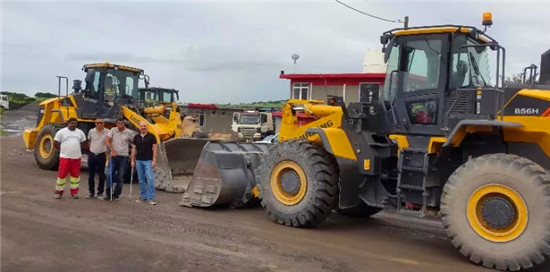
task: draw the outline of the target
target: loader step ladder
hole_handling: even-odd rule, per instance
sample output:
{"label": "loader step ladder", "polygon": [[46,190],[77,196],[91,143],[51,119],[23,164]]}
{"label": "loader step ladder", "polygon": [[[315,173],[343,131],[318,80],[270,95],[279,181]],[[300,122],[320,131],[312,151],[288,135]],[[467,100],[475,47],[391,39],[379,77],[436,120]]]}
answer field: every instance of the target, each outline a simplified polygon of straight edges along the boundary
{"label": "loader step ladder", "polygon": [[417,191],[422,193],[422,207],[419,214],[422,218],[426,215],[427,205],[427,200],[429,196],[429,191],[427,190],[426,183],[430,160],[430,155],[425,149],[413,148],[406,148],[401,151],[398,160],[398,177],[396,189],[397,211],[400,212],[409,212],[404,210],[401,203],[403,198],[403,190],[411,191],[412,192]]}

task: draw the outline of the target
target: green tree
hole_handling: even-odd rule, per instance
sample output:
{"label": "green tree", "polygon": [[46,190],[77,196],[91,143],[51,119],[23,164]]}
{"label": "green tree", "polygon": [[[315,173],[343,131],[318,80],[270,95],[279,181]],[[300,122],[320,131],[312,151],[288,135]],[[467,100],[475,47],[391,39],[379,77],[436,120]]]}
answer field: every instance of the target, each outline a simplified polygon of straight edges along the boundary
{"label": "green tree", "polygon": [[523,73],[515,73],[517,74],[513,74],[510,78],[509,76],[505,78],[504,84],[505,86],[511,84],[521,84],[522,82]]}
{"label": "green tree", "polygon": [[53,98],[58,96],[56,95],[51,93],[43,92],[37,92],[35,95],[35,97],[40,98]]}

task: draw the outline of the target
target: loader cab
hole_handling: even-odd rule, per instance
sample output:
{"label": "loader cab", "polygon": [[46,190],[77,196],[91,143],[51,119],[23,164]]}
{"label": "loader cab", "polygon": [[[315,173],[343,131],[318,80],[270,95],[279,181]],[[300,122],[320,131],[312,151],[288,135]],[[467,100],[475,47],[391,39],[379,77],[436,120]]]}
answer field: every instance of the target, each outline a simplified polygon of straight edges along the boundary
{"label": "loader cab", "polygon": [[148,84],[148,78],[141,69],[125,66],[113,64],[107,62],[99,64],[92,64],[84,65],[82,69],[86,74],[85,81],[85,86],[82,92],[83,96],[86,100],[95,102],[99,116],[105,117],[109,117],[115,104],[127,105],[136,103],[139,98],[139,90],[138,86],[141,79],[145,79],[145,84]]}
{"label": "loader cab", "polygon": [[174,89],[170,89],[155,87],[151,88],[139,88],[139,103],[148,106],[152,106],[160,104],[168,105],[179,100],[179,91]]}
{"label": "loader cab", "polygon": [[[456,124],[459,120],[476,114],[476,89],[492,87],[489,58],[490,47],[485,45],[495,42],[489,37],[473,27],[453,26],[435,26],[392,30],[384,33],[381,39],[383,45],[387,67],[385,82],[381,98],[387,121],[391,125],[394,132],[399,133],[426,135],[443,135]],[[473,90],[467,94],[461,90]]]}

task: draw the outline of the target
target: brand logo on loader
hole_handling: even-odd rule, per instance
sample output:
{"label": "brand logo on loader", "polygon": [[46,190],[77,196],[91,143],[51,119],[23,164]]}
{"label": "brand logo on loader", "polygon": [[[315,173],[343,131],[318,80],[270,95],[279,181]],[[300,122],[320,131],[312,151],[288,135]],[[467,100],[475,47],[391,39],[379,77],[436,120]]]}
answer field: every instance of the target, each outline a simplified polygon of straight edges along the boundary
{"label": "brand logo on loader", "polygon": [[515,108],[514,111],[515,114],[518,115],[538,115],[540,111],[539,112],[539,108]]}
{"label": "brand logo on loader", "polygon": [[[332,120],[328,120],[328,121],[324,123],[319,126],[321,128],[329,128],[333,126],[334,124]],[[303,134],[297,139],[306,139],[316,134],[316,133],[307,132]]]}
{"label": "brand logo on loader", "polygon": [[132,115],[130,118],[131,119],[135,122],[139,124],[140,120],[135,116]]}

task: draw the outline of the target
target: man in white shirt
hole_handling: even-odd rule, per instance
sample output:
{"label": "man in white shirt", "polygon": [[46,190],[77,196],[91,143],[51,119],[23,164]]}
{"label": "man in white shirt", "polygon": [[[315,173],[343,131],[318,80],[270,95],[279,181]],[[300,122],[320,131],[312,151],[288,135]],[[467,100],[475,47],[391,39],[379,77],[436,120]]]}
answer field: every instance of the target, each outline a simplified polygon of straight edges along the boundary
{"label": "man in white shirt", "polygon": [[70,174],[70,192],[72,197],[76,199],[78,198],[78,193],[80,178],[81,159],[82,155],[81,148],[85,145],[86,137],[83,131],[77,128],[77,118],[70,118],[66,127],[58,131],[54,138],[54,146],[56,149],[60,149],[59,166],[55,194],[55,199],[60,199],[63,194],[67,175]]}
{"label": "man in white shirt", "polygon": [[106,138],[105,143],[111,155],[110,162],[112,167],[109,174],[112,178],[112,182],[117,184],[111,196],[111,184],[108,184],[106,192],[106,197],[112,197],[114,201],[118,201],[121,194],[126,170],[130,164],[129,157],[130,145],[132,145],[134,136],[138,133],[126,128],[123,118],[119,118],[116,123],[116,127],[112,128],[109,132]]}

